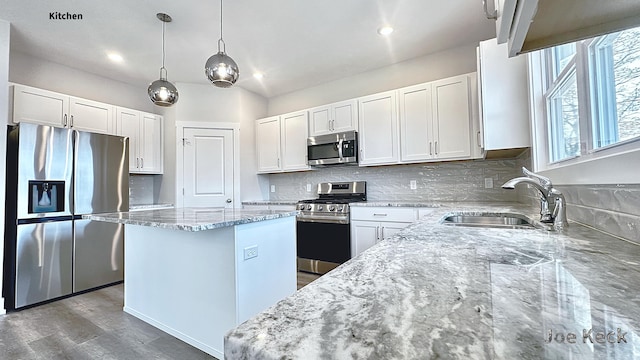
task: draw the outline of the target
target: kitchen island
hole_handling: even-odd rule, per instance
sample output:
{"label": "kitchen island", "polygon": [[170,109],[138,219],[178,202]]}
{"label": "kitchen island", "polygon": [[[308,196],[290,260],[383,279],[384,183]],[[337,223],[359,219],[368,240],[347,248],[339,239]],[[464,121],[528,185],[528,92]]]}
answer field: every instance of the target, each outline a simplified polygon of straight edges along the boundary
{"label": "kitchen island", "polygon": [[[524,214],[532,220],[537,218],[536,210],[515,204],[475,205],[443,204],[438,207],[428,204],[435,210],[399,233],[384,240],[233,330],[225,338],[225,359],[519,359],[631,359],[640,357],[640,246],[574,223],[564,232],[550,232],[542,229],[488,228],[443,225],[441,221],[446,215],[495,213]],[[361,203],[353,206],[382,206],[378,204]]]}
{"label": "kitchen island", "polygon": [[223,358],[223,336],[231,329],[296,291],[296,258],[295,211],[249,210],[211,208],[177,208],[90,215],[91,220],[121,223],[125,224],[124,258],[125,262],[124,293],[124,311],[218,358]]}

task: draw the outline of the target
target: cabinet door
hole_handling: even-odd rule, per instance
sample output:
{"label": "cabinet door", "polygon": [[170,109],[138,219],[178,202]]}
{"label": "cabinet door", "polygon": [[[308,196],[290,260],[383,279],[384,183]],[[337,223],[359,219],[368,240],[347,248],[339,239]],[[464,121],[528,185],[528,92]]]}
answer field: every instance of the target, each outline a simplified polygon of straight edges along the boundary
{"label": "cabinet door", "polygon": [[341,132],[353,130],[357,130],[357,100],[352,100],[344,101],[332,104],[331,112],[332,116],[332,122],[331,127],[333,132]]}
{"label": "cabinet door", "polygon": [[400,134],[401,150],[401,158],[402,162],[411,162],[428,160],[434,157],[434,138],[432,122],[433,117],[431,84],[423,84],[405,88],[398,90],[399,121],[401,130]]}
{"label": "cabinet door", "polygon": [[301,111],[283,115],[280,117],[281,127],[282,171],[292,171],[305,170],[309,169],[307,162],[307,135],[308,113],[305,111]]}
{"label": "cabinet door", "polygon": [[139,143],[140,171],[145,173],[162,174],[163,170],[163,118],[158,115],[146,113],[141,113],[141,123]]}
{"label": "cabinet door", "polygon": [[19,85],[14,85],[13,123],[26,122],[61,127],[68,127],[68,121],[69,97],[65,95],[53,92]]}
{"label": "cabinet door", "polygon": [[380,223],[380,240],[382,240],[390,237],[404,229],[406,227],[410,225],[410,223],[392,222],[384,222]]}
{"label": "cabinet door", "polygon": [[351,221],[350,232],[351,230],[351,251],[352,257],[358,256],[362,252],[376,244],[379,240],[380,234],[380,222],[360,221]]}
{"label": "cabinet door", "polygon": [[98,133],[111,134],[115,134],[114,117],[113,106],[107,104],[79,98],[71,97],[70,100],[70,106],[69,127],[79,130]]}
{"label": "cabinet door", "polygon": [[277,116],[273,117],[257,120],[256,125],[256,145],[258,169],[259,173],[279,172],[281,170],[280,163],[280,118]]}
{"label": "cabinet door", "polygon": [[359,127],[360,165],[374,165],[393,164],[398,162],[398,129],[396,95],[395,91],[386,92],[363,97],[359,99]]}
{"label": "cabinet door", "polygon": [[122,108],[117,108],[116,112],[117,122],[117,134],[121,136],[125,136],[129,138],[129,172],[134,173],[138,172],[140,167],[140,158],[138,153],[140,125],[140,113],[139,111]]}
{"label": "cabinet door", "polygon": [[444,159],[469,158],[471,155],[471,131],[472,121],[469,94],[469,81],[467,75],[463,75],[438,81],[432,83],[434,133],[436,136],[434,143],[434,154],[439,159]]}
{"label": "cabinet door", "polygon": [[325,134],[329,134],[331,131],[331,108],[330,104],[325,106],[317,107],[309,110],[309,136],[316,136]]}
{"label": "cabinet door", "polygon": [[509,59],[507,44],[497,44],[495,39],[480,42],[479,51],[480,84],[481,90],[482,112],[484,131],[484,144],[485,150],[492,150],[527,147],[531,147],[528,110],[527,73],[526,57],[518,56]]}

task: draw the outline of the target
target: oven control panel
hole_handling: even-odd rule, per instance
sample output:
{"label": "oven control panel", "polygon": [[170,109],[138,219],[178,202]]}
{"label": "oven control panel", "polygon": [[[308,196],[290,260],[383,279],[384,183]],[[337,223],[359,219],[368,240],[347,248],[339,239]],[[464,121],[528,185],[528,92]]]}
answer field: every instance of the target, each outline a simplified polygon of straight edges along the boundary
{"label": "oven control panel", "polygon": [[297,210],[310,213],[349,213],[349,208],[348,204],[318,204],[302,203],[297,204]]}

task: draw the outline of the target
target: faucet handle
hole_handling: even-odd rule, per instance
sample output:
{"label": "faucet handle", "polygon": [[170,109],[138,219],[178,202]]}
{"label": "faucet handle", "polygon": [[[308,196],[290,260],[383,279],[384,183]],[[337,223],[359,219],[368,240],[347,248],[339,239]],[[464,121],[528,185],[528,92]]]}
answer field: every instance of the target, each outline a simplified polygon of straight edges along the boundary
{"label": "faucet handle", "polygon": [[536,174],[530,171],[525,167],[522,167],[523,174],[528,177],[532,179],[538,180],[541,186],[548,190],[552,187],[552,184],[550,179],[546,177]]}

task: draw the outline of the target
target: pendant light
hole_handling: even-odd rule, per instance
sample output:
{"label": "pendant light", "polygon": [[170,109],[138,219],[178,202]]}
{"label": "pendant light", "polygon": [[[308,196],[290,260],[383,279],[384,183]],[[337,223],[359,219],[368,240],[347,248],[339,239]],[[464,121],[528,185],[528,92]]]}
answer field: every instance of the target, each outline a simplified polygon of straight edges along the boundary
{"label": "pendant light", "polygon": [[165,23],[171,22],[172,18],[167,14],[158,12],[157,17],[162,23],[162,66],[160,69],[160,78],[149,85],[148,90],[148,94],[152,102],[156,105],[168,107],[174,104],[178,101],[179,94],[175,86],[171,82],[167,81],[167,71],[164,66],[165,60]]}
{"label": "pendant light", "polygon": [[223,19],[222,12],[222,0],[220,0],[220,38],[218,41],[218,53],[211,56],[207,61],[205,67],[205,73],[207,77],[212,83],[214,85],[218,87],[227,88],[233,85],[237,80],[239,76],[239,70],[235,61],[225,53],[226,47],[222,35],[223,26],[222,19]]}

